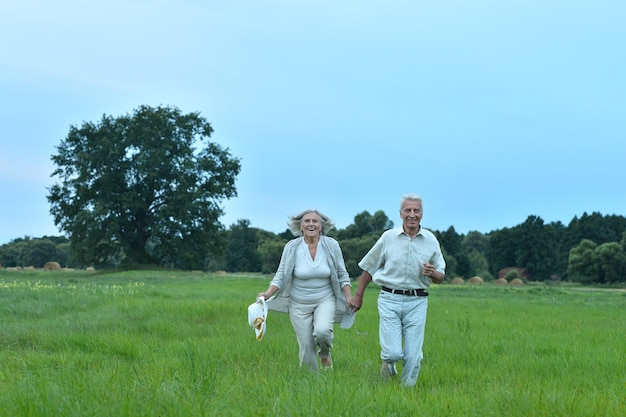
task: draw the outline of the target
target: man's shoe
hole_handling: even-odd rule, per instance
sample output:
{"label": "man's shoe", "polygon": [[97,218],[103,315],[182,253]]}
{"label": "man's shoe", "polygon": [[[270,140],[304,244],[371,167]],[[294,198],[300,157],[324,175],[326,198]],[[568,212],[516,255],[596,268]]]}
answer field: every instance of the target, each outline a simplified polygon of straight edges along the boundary
{"label": "man's shoe", "polygon": [[387,362],[383,361],[382,366],[380,371],[381,375],[384,380],[387,380],[391,378],[397,374],[397,370],[395,364],[396,363]]}

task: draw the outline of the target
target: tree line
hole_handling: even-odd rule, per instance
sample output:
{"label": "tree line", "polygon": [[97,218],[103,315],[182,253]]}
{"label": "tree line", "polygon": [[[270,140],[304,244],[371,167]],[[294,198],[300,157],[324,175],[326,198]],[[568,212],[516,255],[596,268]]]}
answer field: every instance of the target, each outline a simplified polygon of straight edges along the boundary
{"label": "tree line", "polygon": [[[479,276],[487,281],[496,279],[508,268],[516,268],[524,279],[532,281],[552,281],[563,280],[585,283],[615,283],[626,282],[626,217],[618,215],[604,215],[595,212],[574,217],[567,226],[560,222],[546,223],[539,217],[532,215],[519,225],[484,233],[473,231],[466,234],[458,233],[452,225],[446,230],[432,230],[440,241],[447,265],[447,279]],[[275,233],[251,226],[249,220],[243,219],[219,231],[220,250],[207,253],[201,264],[194,265],[195,269],[210,271],[275,273],[285,243],[294,237],[288,229],[281,233]],[[39,268],[49,261],[55,261],[68,268],[82,268],[86,266],[72,253],[68,238],[45,236],[41,238],[18,238],[0,247],[0,264],[5,267],[28,266]],[[395,226],[382,210],[371,214],[365,211],[354,216],[354,222],[343,229],[334,229],[328,234],[339,241],[348,271],[352,277],[357,277],[361,271],[357,263],[385,230]],[[115,258],[98,267],[118,268],[123,264]],[[172,264],[159,267],[178,267]]]}
{"label": "tree line", "polygon": [[[185,114],[175,107],[161,106],[155,108],[143,105],[130,114],[115,117],[104,115],[99,122],[85,122],[80,126],[72,126],[51,157],[55,167],[51,176],[55,182],[47,189],[50,212],[64,237],[18,238],[0,247],[0,264],[6,267],[41,267],[50,261],[72,268],[121,268],[128,269],[154,267],[187,270],[273,273],[276,269],[285,243],[294,236],[287,230],[279,234],[252,227],[249,220],[242,219],[227,228],[219,221],[223,213],[221,202],[237,196],[235,181],[241,169],[240,159],[218,144],[209,140],[214,128],[198,112]],[[564,280],[605,283],[623,282],[626,269],[624,257],[626,218],[616,215],[603,215],[595,212],[576,217],[566,226],[559,222],[546,224],[539,216],[529,216],[524,223],[485,234],[475,231],[459,235],[452,225],[445,231],[432,230],[440,240],[447,265],[447,278],[480,276],[484,281],[496,278],[507,268],[512,268],[527,280]],[[394,225],[385,213],[364,211],[355,215],[353,223],[330,233],[341,244],[348,271],[354,278],[361,273],[357,263],[383,232]]]}
{"label": "tree line", "polygon": [[[479,275],[484,280],[493,280],[499,278],[503,272],[512,268],[521,272],[521,278],[532,281],[565,280],[586,283],[614,283],[626,281],[626,217],[618,215],[603,215],[597,212],[574,217],[567,226],[560,222],[545,223],[539,216],[529,215],[525,222],[513,227],[495,230],[485,234],[475,231],[464,234],[457,233],[452,225],[445,231],[432,230],[440,241],[447,266],[446,276],[448,280],[457,277],[468,278]],[[231,272],[248,271],[271,273],[276,270],[285,243],[293,237],[288,229],[278,235],[252,227],[247,220],[240,220],[237,224],[231,225],[227,233],[228,249],[222,258],[214,260],[213,267]],[[348,271],[353,278],[362,273],[357,264],[384,231],[395,226],[382,210],[372,214],[365,211],[354,216],[354,222],[345,228],[331,231],[329,235],[337,239],[341,246]]]}

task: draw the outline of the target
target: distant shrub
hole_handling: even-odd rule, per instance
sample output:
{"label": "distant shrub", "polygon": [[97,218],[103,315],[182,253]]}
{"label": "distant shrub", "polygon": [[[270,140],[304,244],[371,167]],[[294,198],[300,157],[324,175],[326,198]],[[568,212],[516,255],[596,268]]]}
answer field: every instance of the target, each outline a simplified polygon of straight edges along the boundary
{"label": "distant shrub", "polygon": [[484,282],[490,282],[495,280],[494,276],[489,272],[486,270],[482,270],[482,269],[476,271],[476,276],[479,276],[483,281]]}
{"label": "distant shrub", "polygon": [[508,272],[507,272],[503,278],[507,280],[508,282],[512,282],[513,280],[517,279],[521,280],[523,278],[517,269],[512,269]]}
{"label": "distant shrub", "polygon": [[478,276],[473,276],[475,277],[470,278],[467,283],[470,285],[483,285],[484,283],[484,282],[482,278]]}

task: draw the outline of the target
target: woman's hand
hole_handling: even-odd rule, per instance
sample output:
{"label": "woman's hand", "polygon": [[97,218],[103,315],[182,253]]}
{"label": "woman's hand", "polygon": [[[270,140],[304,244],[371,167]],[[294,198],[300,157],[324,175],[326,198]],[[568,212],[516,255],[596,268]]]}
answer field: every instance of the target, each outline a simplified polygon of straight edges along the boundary
{"label": "woman's hand", "polygon": [[358,296],[355,294],[354,296],[350,297],[347,301],[349,308],[354,312],[355,312],[359,311],[362,305],[362,297]]}
{"label": "woman's hand", "polygon": [[257,296],[257,298],[263,297],[265,300],[269,300],[278,290],[278,287],[274,286],[275,285],[270,285],[270,287],[264,292],[259,293]]}

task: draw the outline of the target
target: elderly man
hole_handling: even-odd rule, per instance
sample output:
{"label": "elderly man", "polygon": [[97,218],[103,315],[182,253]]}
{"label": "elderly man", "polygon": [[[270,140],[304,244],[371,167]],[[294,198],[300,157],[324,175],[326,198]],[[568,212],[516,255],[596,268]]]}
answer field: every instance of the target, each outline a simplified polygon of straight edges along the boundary
{"label": "elderly man", "polygon": [[403,368],[401,383],[407,386],[415,386],[418,376],[423,355],[422,350],[426,320],[428,300],[426,291],[432,282],[441,283],[445,278],[445,263],[439,243],[433,233],[421,227],[422,212],[422,198],[415,194],[407,194],[401,198],[400,215],[403,226],[384,232],[374,245],[359,263],[359,267],[363,270],[355,294],[349,299],[349,305],[354,311],[358,311],[362,305],[364,291],[371,281],[382,287],[378,297],[379,325],[379,334],[382,364],[381,375],[385,380],[397,375],[396,362],[402,360]]}

